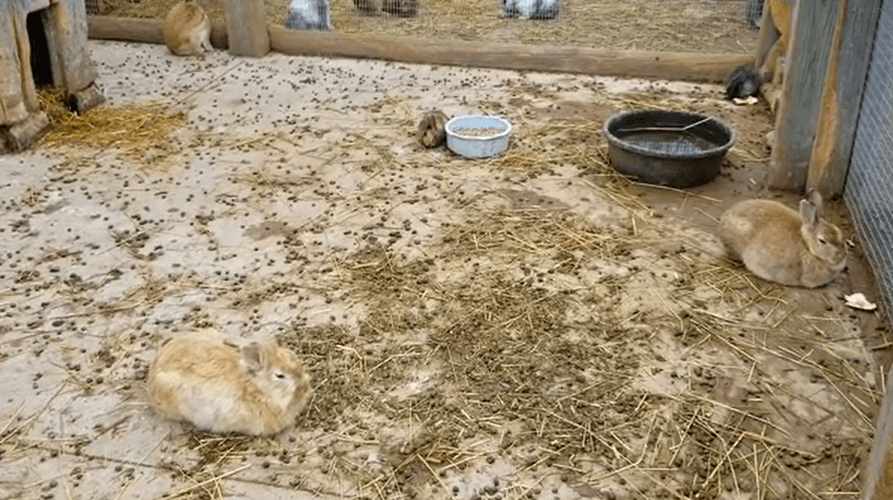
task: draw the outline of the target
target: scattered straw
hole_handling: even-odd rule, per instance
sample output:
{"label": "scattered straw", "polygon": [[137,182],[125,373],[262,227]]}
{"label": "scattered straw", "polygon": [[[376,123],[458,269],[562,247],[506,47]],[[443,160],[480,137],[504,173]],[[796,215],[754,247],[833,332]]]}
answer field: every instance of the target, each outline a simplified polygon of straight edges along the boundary
{"label": "scattered straw", "polygon": [[161,103],[115,106],[102,105],[79,115],[69,111],[61,101],[63,94],[54,90],[41,90],[40,95],[41,106],[47,113],[53,127],[42,140],[43,145],[51,147],[65,146],[70,148],[83,147],[102,150],[117,148],[129,157],[142,163],[149,159],[157,160],[162,156],[167,156],[176,152],[177,148],[171,141],[171,133],[184,125],[186,120],[185,112],[178,110],[171,110],[167,104]]}

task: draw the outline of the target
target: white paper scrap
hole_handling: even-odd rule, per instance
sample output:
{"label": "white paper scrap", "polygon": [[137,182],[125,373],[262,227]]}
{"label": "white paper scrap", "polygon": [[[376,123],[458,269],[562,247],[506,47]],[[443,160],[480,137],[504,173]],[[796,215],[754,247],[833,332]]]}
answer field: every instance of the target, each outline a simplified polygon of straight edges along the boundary
{"label": "white paper scrap", "polygon": [[863,293],[855,293],[850,295],[845,295],[846,305],[853,308],[868,311],[872,311],[876,309],[877,305],[873,303],[869,302]]}

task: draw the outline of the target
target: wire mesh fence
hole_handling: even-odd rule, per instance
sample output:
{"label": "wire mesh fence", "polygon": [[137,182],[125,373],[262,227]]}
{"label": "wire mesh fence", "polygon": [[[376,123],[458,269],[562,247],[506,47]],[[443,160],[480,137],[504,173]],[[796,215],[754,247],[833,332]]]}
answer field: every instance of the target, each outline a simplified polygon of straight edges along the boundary
{"label": "wire mesh fence", "polygon": [[[458,40],[496,43],[517,43],[589,47],[606,49],[722,53],[750,53],[755,45],[762,0],[265,0],[270,25],[285,26],[291,12],[306,20],[319,15],[324,9],[333,29],[339,32],[387,36],[412,37],[448,41]],[[177,0],[87,0],[91,2],[102,2],[107,15],[161,19]],[[224,23],[222,0],[198,0],[214,22]],[[310,23],[288,23],[298,29],[318,28]]]}
{"label": "wire mesh fence", "polygon": [[860,234],[860,239],[874,271],[876,280],[885,300],[888,311],[893,311],[893,207],[893,191],[889,188],[893,182],[893,97],[889,90],[889,83],[893,75],[893,3],[884,3],[881,8],[867,81],[865,87],[844,197]]}

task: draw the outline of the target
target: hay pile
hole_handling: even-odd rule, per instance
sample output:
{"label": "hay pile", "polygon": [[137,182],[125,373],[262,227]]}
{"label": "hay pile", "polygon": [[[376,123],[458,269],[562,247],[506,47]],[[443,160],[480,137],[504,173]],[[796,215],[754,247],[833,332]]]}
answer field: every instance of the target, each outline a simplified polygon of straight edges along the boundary
{"label": "hay pile", "polygon": [[178,148],[171,140],[171,133],[183,127],[186,121],[186,112],[174,110],[166,103],[156,103],[115,106],[102,105],[88,111],[82,116],[69,110],[64,103],[64,92],[56,89],[41,89],[38,94],[41,107],[49,117],[53,129],[40,141],[43,146],[75,148],[83,147],[101,150],[118,149],[129,158],[141,163],[149,159],[156,161],[177,152]]}

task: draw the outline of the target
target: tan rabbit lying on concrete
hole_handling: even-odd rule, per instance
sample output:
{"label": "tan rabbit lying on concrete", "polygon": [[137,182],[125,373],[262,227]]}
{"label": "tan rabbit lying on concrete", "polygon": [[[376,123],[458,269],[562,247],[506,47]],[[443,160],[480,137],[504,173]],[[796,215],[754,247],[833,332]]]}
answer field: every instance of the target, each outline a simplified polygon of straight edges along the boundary
{"label": "tan rabbit lying on concrete", "polygon": [[721,216],[719,223],[719,236],[730,252],[744,263],[747,269],[762,279],[786,285],[813,288],[825,285],[837,278],[846,266],[846,253],[845,242],[839,228],[821,218],[822,198],[818,191],[811,191],[805,199],[801,200],[798,212],[779,202],[768,200],[747,200],[734,205]]}
{"label": "tan rabbit lying on concrete", "polygon": [[161,348],[149,371],[148,380],[149,396],[156,407],[170,418],[190,422],[200,429],[211,432],[226,433],[232,432],[253,435],[266,435],[278,433],[294,423],[296,417],[304,407],[311,392],[309,375],[295,353],[278,345],[275,340],[253,341],[240,347],[227,342],[213,329],[179,335]]}
{"label": "tan rabbit lying on concrete", "polygon": [[181,56],[197,55],[203,52],[212,50],[210,39],[211,24],[209,18],[203,9],[191,0],[184,0],[173,6],[164,19],[163,30],[164,43],[173,54]]}

